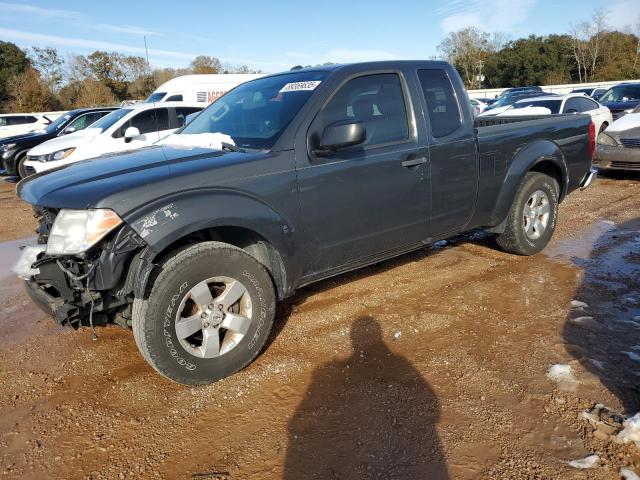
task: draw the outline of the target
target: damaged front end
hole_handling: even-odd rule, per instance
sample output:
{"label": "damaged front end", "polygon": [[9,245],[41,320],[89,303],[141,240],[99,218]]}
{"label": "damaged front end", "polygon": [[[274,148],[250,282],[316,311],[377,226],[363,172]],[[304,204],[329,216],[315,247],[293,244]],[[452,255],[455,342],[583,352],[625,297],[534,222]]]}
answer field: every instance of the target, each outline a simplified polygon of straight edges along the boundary
{"label": "damaged front end", "polygon": [[130,325],[131,303],[140,278],[146,278],[154,265],[146,261],[149,256],[147,245],[139,235],[110,211],[84,211],[56,210],[39,207],[33,207],[38,223],[38,245],[25,248],[20,259],[14,268],[15,273],[25,280],[26,289],[33,301],[43,310],[54,317],[58,323],[74,327],[100,325],[113,322],[126,326]]}

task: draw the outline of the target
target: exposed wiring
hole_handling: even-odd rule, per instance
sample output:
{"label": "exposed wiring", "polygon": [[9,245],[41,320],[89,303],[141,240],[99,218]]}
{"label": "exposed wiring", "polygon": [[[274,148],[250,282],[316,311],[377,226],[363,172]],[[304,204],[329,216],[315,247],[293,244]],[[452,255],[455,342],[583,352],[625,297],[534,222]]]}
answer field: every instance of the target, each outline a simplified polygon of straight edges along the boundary
{"label": "exposed wiring", "polygon": [[73,280],[81,284],[82,285],[81,281],[86,279],[85,290],[84,288],[85,293],[89,296],[90,301],[89,322],[93,337],[92,337],[95,342],[98,338],[98,337],[94,327],[93,320],[94,300],[89,288],[89,277],[95,268],[95,264],[91,265],[88,271],[83,275],[78,276],[63,266],[62,262],[60,260],[56,260],[58,267],[67,275]]}

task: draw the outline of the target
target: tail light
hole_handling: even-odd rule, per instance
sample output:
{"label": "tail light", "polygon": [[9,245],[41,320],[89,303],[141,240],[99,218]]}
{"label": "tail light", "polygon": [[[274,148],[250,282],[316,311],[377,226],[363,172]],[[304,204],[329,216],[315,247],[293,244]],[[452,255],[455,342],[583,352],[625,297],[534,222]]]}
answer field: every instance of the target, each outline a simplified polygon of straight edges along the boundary
{"label": "tail light", "polygon": [[589,123],[589,157],[592,161],[593,159],[595,154],[596,144],[596,131],[594,122]]}

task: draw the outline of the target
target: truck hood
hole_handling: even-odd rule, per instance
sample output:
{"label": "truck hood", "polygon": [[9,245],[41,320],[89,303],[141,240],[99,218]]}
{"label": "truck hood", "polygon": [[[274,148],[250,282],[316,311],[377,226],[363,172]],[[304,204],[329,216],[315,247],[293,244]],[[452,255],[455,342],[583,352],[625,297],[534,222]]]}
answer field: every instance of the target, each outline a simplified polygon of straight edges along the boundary
{"label": "truck hood", "polygon": [[54,138],[36,146],[29,151],[29,155],[36,156],[52,153],[66,148],[75,147],[89,143],[99,134],[101,133],[101,129],[97,128],[83,130],[59,137]]}
{"label": "truck hood", "polygon": [[[132,209],[139,207],[140,203],[136,200],[138,193],[144,191],[144,196],[148,196],[151,191],[158,197],[201,186],[210,186],[212,182],[211,170],[246,161],[254,160],[260,156],[265,156],[266,152],[246,153],[225,152],[202,148],[167,146],[160,145],[108,155],[71,164],[26,178],[17,185],[18,197],[31,204],[53,208],[83,209],[90,208],[111,208],[122,216]],[[215,176],[222,181],[225,177],[246,175],[245,169],[225,169],[226,174]]]}

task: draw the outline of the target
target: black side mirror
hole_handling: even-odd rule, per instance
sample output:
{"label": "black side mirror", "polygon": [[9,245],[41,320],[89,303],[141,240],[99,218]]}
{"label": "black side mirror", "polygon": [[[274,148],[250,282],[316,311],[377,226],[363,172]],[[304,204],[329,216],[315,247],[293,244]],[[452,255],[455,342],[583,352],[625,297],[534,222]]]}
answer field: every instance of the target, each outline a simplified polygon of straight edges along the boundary
{"label": "black side mirror", "polygon": [[366,127],[362,121],[354,121],[349,120],[333,123],[325,128],[321,138],[319,148],[314,153],[322,155],[344,148],[360,144],[366,140]]}

